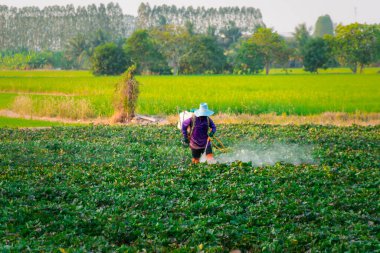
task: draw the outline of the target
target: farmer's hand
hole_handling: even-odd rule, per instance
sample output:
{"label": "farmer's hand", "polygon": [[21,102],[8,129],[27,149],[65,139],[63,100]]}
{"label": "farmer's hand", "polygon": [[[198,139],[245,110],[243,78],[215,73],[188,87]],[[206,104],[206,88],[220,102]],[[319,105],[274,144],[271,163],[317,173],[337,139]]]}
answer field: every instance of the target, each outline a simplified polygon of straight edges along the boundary
{"label": "farmer's hand", "polygon": [[209,137],[213,137],[215,133],[216,132],[211,131],[209,134]]}
{"label": "farmer's hand", "polygon": [[189,145],[189,139],[187,138],[183,138],[182,140],[182,144],[184,147],[188,147]]}

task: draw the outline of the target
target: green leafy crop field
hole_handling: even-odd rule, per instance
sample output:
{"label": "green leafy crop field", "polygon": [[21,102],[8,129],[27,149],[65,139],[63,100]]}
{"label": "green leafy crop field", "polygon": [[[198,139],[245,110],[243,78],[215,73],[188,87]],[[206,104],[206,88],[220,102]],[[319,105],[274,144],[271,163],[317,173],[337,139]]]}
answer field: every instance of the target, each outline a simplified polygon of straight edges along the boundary
{"label": "green leafy crop field", "polygon": [[[347,69],[329,70],[318,75],[304,73],[300,70],[293,70],[289,74],[285,74],[279,70],[274,70],[272,75],[239,76],[141,76],[136,78],[142,83],[137,111],[142,114],[161,115],[175,114],[177,106],[181,108],[189,108],[196,107],[202,102],[207,102],[216,112],[238,114],[242,113],[253,114],[272,113],[294,115],[305,115],[318,114],[326,112],[380,112],[380,106],[380,76],[377,69],[366,69],[365,74],[354,75],[349,73]],[[0,106],[10,109],[22,114],[29,112],[36,116],[43,116],[69,118],[87,118],[108,117],[113,114],[112,98],[115,85],[120,77],[95,77],[85,71],[1,71],[0,77],[0,101]],[[66,112],[58,112],[62,107],[68,108]]]}
{"label": "green leafy crop field", "polygon": [[[196,252],[202,249],[206,252],[220,252],[238,249],[253,252],[309,252],[375,252],[379,250],[380,204],[380,126],[364,127],[354,126],[345,128],[316,126],[221,125],[218,129],[218,136],[231,150],[230,156],[216,152],[217,160],[230,162],[213,165],[190,166],[190,150],[182,148],[179,141],[180,135],[174,126],[96,127],[60,127],[35,131],[30,130],[0,129],[0,250],[7,252],[40,251],[93,252],[156,252]],[[250,156],[246,162],[233,162],[235,152],[238,157]],[[258,164],[266,156],[266,162]]]}

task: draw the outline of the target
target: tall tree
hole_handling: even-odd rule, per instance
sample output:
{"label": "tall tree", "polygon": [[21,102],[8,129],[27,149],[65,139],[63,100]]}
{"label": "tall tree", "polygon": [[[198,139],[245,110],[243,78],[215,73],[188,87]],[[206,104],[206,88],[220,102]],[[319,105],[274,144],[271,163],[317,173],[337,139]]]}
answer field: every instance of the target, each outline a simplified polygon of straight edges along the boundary
{"label": "tall tree", "polygon": [[241,45],[238,49],[236,56],[234,58],[234,73],[239,74],[256,74],[263,70],[264,68],[264,57],[260,50],[260,47],[252,41],[247,40],[249,41],[243,41]]}
{"label": "tall tree", "polygon": [[187,21],[190,21],[194,26],[194,33],[206,33],[208,26],[214,26],[218,32],[219,31],[224,28],[226,24],[229,20],[234,21],[236,26],[243,32],[254,32],[255,26],[264,26],[260,10],[251,7],[247,8],[229,7],[221,7],[217,9],[213,8],[206,9],[204,8],[194,8],[190,6],[186,8],[184,7],[178,8],[174,6],[163,5],[150,7],[149,4],[142,3],[138,9],[137,26],[141,29],[148,29],[159,25],[160,20],[160,16],[165,17],[167,24],[178,26],[184,26]]}
{"label": "tall tree", "polygon": [[334,29],[332,20],[330,16],[329,15],[325,15],[319,17],[315,25],[315,30],[313,36],[316,37],[322,37],[325,35],[333,35],[334,33]]}
{"label": "tall tree", "polygon": [[75,9],[73,5],[61,6],[48,6],[42,9],[35,7],[26,7],[20,8],[0,6],[0,50],[26,48],[39,51],[46,49],[53,50],[63,50],[69,40],[79,34],[86,35],[98,30],[106,31],[110,36],[111,41],[119,37],[125,37],[130,34],[135,25],[135,18],[131,16],[123,14],[119,5],[111,3],[106,6],[103,3],[98,6],[93,4],[86,7],[80,6]]}
{"label": "tall tree", "polygon": [[376,42],[377,40],[376,47],[376,53],[375,62],[376,60],[379,64],[380,62],[380,24],[376,25],[375,24],[375,28]]}
{"label": "tall tree", "polygon": [[90,47],[91,49],[103,44],[108,43],[106,42],[111,42],[111,35],[107,32],[103,30],[99,29],[93,33],[90,34],[89,39]]}
{"label": "tall tree", "polygon": [[195,34],[194,28],[194,24],[190,21],[186,21],[184,27],[185,25],[186,30],[189,34],[191,36]]}
{"label": "tall tree", "polygon": [[217,36],[216,35],[216,27],[214,26],[208,26],[207,28],[206,35],[213,37]]}
{"label": "tall tree", "polygon": [[166,73],[167,69],[167,64],[166,60],[162,54],[158,51],[158,46],[150,35],[147,30],[136,30],[132,35],[127,41],[124,47],[127,56],[131,58],[132,62],[137,65],[136,72],[139,73],[146,73],[153,72]]}
{"label": "tall tree", "polygon": [[330,58],[331,52],[331,50],[327,42],[322,38],[312,38],[305,46],[305,48],[303,54],[304,62],[304,66],[305,70],[314,73],[318,73],[318,69],[321,68],[327,69],[327,64]]}
{"label": "tall tree", "polygon": [[110,35],[102,30],[97,30],[97,31],[85,35],[83,34],[79,34],[68,41],[65,52],[67,59],[73,63],[73,67],[76,68],[89,69],[89,60],[93,53],[95,48],[100,45],[110,42]]}
{"label": "tall tree", "polygon": [[157,42],[158,47],[161,53],[165,56],[168,61],[169,66],[171,67],[174,75],[178,75],[180,71],[180,63],[187,51],[190,38],[190,36],[186,29],[182,27],[171,25],[167,25],[164,27],[159,29],[157,28],[152,30],[152,35]]}
{"label": "tall tree", "polygon": [[306,45],[310,39],[311,37],[310,33],[310,29],[308,28],[307,27],[305,23],[301,23],[303,24],[299,24],[295,29],[295,31],[293,34],[296,44],[296,55],[300,58],[301,58]]}
{"label": "tall tree", "polygon": [[111,42],[99,46],[95,48],[94,53],[91,58],[92,66],[92,71],[94,75],[117,75],[123,73],[128,67],[131,63],[128,60],[125,53],[122,48],[118,47],[115,43]]}
{"label": "tall tree", "polygon": [[379,26],[373,25],[368,25],[355,23],[346,26],[338,25],[336,29],[336,37],[329,37],[329,40],[333,41],[335,52],[337,53],[339,61],[343,64],[351,68],[353,73],[357,73],[358,66],[361,73],[365,66],[375,61],[377,57],[379,45],[378,36],[379,30]]}
{"label": "tall tree", "polygon": [[218,44],[216,38],[204,35],[196,35],[191,38],[188,48],[188,53],[183,56],[180,63],[181,65],[181,73],[188,74],[218,73],[222,73],[223,70],[226,64],[226,58],[224,54],[223,50]]}
{"label": "tall tree", "polygon": [[229,21],[225,27],[220,30],[220,34],[223,40],[223,45],[227,48],[232,44],[236,43],[238,40],[242,35],[240,28],[235,25],[237,24],[233,21]]}
{"label": "tall tree", "polygon": [[141,3],[138,9],[137,26],[138,29],[146,29],[150,27],[149,21],[151,10],[149,3]]}
{"label": "tall tree", "polygon": [[248,41],[257,45],[263,57],[266,72],[267,76],[269,73],[271,64],[275,62],[283,62],[286,54],[287,49],[286,44],[283,38],[276,32],[275,32],[270,28],[259,28]]}
{"label": "tall tree", "polygon": [[66,46],[65,54],[70,63],[71,61],[74,68],[87,68],[88,66],[90,54],[89,49],[90,48],[89,43],[84,35],[80,34],[75,37],[71,38],[68,42]]}
{"label": "tall tree", "polygon": [[167,19],[164,17],[166,16],[160,15],[158,19],[158,26],[164,27],[163,26],[167,25]]}

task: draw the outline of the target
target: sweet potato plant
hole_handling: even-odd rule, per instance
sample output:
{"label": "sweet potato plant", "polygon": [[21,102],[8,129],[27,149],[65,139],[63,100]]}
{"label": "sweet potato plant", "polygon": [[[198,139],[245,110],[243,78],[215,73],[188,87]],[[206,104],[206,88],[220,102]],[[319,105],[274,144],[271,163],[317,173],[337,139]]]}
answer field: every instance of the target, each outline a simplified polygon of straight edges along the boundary
{"label": "sweet potato plant", "polygon": [[235,162],[228,164],[190,166],[190,151],[181,147],[179,134],[174,126],[96,127],[60,127],[42,130],[28,130],[0,129],[0,251],[7,252],[51,251],[72,252],[172,252],[227,252],[234,249],[250,252],[290,252],[320,251],[337,252],[375,252],[379,250],[380,204],[380,127],[360,127],[284,126],[230,125],[218,127],[218,136],[230,147],[241,140],[263,145],[275,142],[313,146],[314,163],[295,165],[279,162],[271,166],[254,167],[251,163]]}

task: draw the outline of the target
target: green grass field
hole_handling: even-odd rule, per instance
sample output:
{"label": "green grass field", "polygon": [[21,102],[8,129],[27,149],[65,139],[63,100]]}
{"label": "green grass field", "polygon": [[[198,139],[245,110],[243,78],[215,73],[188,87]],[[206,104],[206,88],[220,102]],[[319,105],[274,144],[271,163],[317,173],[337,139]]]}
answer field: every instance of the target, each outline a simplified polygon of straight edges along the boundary
{"label": "green grass field", "polygon": [[71,125],[69,124],[63,124],[65,123],[47,121],[37,120],[27,119],[15,118],[1,117],[0,115],[0,126],[1,128],[6,127],[12,128],[19,127],[43,127],[58,126]]}
{"label": "green grass field", "polygon": [[[272,75],[242,76],[143,76],[136,77],[141,83],[141,93],[139,98],[137,112],[143,114],[161,115],[176,114],[176,107],[185,108],[197,107],[200,102],[207,102],[212,109],[219,113],[244,113],[253,114],[272,113],[294,115],[302,115],[319,114],[325,112],[380,112],[380,80],[379,69],[365,69],[365,73],[356,75],[350,74],[348,69],[338,69],[323,71],[319,75],[306,73],[299,69],[291,70],[287,75],[281,70],[272,70]],[[84,71],[1,71],[0,77],[0,100],[0,109],[6,108],[24,113],[30,112],[36,116],[83,118],[109,117],[113,114],[112,97],[115,84],[120,77],[95,77]],[[22,96],[22,103],[15,103],[16,98]],[[66,111],[59,110],[64,107],[68,107]],[[75,110],[74,116],[69,115]]]}
{"label": "green grass field", "polygon": [[10,94],[4,93],[0,93],[0,109],[10,108],[11,107],[13,102],[17,95],[18,94]]}

